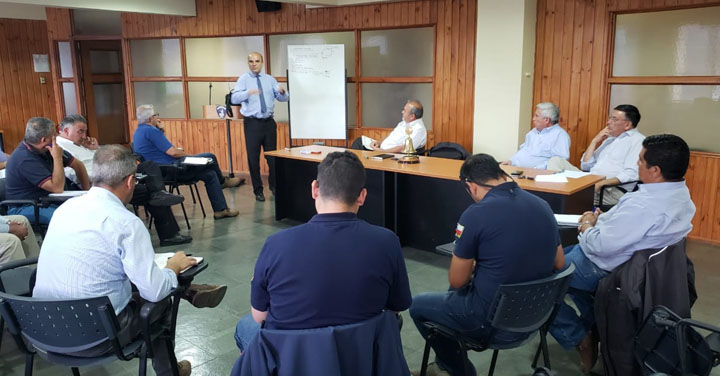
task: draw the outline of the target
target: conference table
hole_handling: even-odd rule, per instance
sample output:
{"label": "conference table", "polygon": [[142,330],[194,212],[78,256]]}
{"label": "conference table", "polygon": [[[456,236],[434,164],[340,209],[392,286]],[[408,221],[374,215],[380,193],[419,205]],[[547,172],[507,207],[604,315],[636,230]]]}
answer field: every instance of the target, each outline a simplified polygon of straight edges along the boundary
{"label": "conference table", "polygon": [[[289,219],[304,222],[308,221],[316,212],[311,194],[311,182],[316,178],[318,165],[328,153],[336,151],[347,151],[357,154],[366,169],[366,186],[368,193],[365,203],[359,210],[358,217],[370,223],[388,228],[398,235],[402,245],[432,251],[439,245],[453,241],[456,224],[461,214],[473,201],[459,179],[459,170],[464,161],[421,156],[419,164],[402,164],[392,159],[372,159],[381,152],[312,145],[266,152],[265,155],[275,157],[276,190],[275,195],[275,220]],[[555,173],[554,171],[523,168],[512,166],[501,166],[508,174],[521,170],[524,178],[513,177],[520,187],[542,198],[549,203],[554,213],[579,214],[592,209],[595,183],[602,180],[603,176],[589,175],[575,179],[569,178],[567,183],[536,182],[533,178],[538,175]]]}

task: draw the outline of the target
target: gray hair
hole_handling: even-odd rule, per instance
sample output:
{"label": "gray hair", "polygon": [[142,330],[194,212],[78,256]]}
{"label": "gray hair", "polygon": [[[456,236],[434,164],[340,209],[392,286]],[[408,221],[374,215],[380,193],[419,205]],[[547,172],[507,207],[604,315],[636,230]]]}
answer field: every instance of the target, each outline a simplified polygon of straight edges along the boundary
{"label": "gray hair", "polygon": [[42,138],[50,138],[54,133],[55,126],[53,122],[49,119],[42,117],[33,117],[27,122],[26,127],[24,140],[28,143],[32,144],[36,144],[41,142]]}
{"label": "gray hair", "polygon": [[420,101],[415,99],[413,99],[408,101],[411,107],[410,114],[411,114],[417,119],[418,119],[422,118],[423,114],[423,107]]}
{"label": "gray hair", "polygon": [[559,108],[554,104],[550,102],[544,102],[536,105],[536,108],[541,110],[540,115],[545,118],[549,118],[552,124],[557,123],[559,118]]}
{"label": "gray hair", "polygon": [[144,104],[137,107],[136,112],[137,119],[139,124],[147,123],[150,119],[155,113],[154,106],[151,104]]}
{"label": "gray hair", "polygon": [[82,115],[78,114],[73,114],[67,116],[62,119],[59,125],[59,127],[61,131],[74,126],[76,122],[80,122],[86,124],[87,126],[87,121]]}
{"label": "gray hair", "polygon": [[93,168],[90,176],[92,184],[95,186],[99,185],[110,187],[115,187],[122,183],[122,181],[130,175],[135,173],[137,168],[136,159],[133,155],[130,150],[120,145],[102,145],[95,153],[93,159]]}

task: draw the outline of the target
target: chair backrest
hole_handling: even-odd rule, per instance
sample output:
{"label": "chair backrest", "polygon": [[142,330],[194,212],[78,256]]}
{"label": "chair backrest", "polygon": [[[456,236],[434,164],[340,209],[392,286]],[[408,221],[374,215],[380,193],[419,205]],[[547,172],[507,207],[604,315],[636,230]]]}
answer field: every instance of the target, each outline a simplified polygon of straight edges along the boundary
{"label": "chair backrest", "polygon": [[36,348],[43,351],[63,354],[79,352],[93,347],[109,339],[108,331],[115,331],[118,326],[114,311],[108,297],[104,296],[95,298],[72,300],[50,300],[21,297],[0,292],[0,310],[9,330],[17,340],[22,336]]}
{"label": "chair backrest", "polygon": [[464,160],[468,158],[470,154],[460,145],[456,143],[448,142],[440,142],[431,148],[426,154],[431,157],[436,157],[450,159]]}
{"label": "chair backrest", "polygon": [[550,317],[557,303],[563,299],[569,287],[570,280],[575,269],[575,265],[571,264],[562,271],[549,277],[524,283],[501,285],[498,289],[489,315],[492,326],[497,329],[521,333],[528,333],[539,329]]}
{"label": "chair backrest", "polygon": [[4,201],[5,200],[6,192],[6,186],[5,188],[6,179],[4,178],[0,178],[0,202]]}
{"label": "chair backrest", "polygon": [[357,137],[352,143],[350,147],[351,149],[358,150],[365,150],[362,143],[362,137]]}

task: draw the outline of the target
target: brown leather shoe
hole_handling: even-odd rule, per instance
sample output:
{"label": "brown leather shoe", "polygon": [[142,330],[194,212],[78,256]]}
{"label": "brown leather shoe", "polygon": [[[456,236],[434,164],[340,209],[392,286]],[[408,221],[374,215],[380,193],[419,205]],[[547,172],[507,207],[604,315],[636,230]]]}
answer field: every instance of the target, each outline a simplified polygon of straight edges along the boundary
{"label": "brown leather shoe", "polygon": [[232,178],[228,177],[225,177],[222,183],[222,188],[231,188],[236,187],[242,185],[245,181],[245,179],[237,177]]}
{"label": "brown leather shoe", "polygon": [[214,219],[220,219],[230,217],[234,217],[239,215],[239,211],[235,210],[232,210],[228,208],[221,211],[218,211],[214,212]]}
{"label": "brown leather shoe", "polygon": [[181,361],[177,363],[179,376],[190,376],[191,374],[192,369],[191,364],[189,361],[185,360],[181,360]]}
{"label": "brown leather shoe", "polygon": [[197,308],[213,308],[220,304],[224,297],[227,289],[226,285],[193,284],[183,293],[183,298],[185,299]]}
{"label": "brown leather shoe", "polygon": [[594,366],[597,361],[598,355],[598,342],[593,339],[593,335],[589,331],[582,340],[576,347],[580,355],[581,365],[581,369],[584,374],[589,374],[591,370]]}

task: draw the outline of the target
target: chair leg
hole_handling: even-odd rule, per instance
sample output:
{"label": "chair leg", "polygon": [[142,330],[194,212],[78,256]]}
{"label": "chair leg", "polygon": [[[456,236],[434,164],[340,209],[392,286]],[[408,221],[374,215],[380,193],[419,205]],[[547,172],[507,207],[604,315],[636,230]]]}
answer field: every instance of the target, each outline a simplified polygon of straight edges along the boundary
{"label": "chair leg", "polygon": [[183,213],[186,223],[188,230],[192,229],[191,228],[184,204],[185,203],[180,203]]}
{"label": "chair leg", "polygon": [[1,316],[0,318],[0,348],[1,350],[2,340],[2,339],[4,335],[4,320]]}
{"label": "chair leg", "polygon": [[541,333],[540,337],[543,356],[543,360],[545,368],[551,369],[548,346],[547,344],[546,333]]}
{"label": "chair leg", "polygon": [[[204,219],[206,216],[206,214],[204,208],[203,202],[198,189],[197,183],[193,184],[195,191],[197,195],[197,198],[200,204]],[[192,186],[191,189],[192,191]]]}
{"label": "chair leg", "polygon": [[73,367],[71,368],[73,375],[74,376],[80,376],[79,369],[77,367]]}
{"label": "chair leg", "polygon": [[146,376],[147,372],[147,355],[145,351],[143,350],[139,358],[139,366],[138,375],[141,376]]}
{"label": "chair leg", "polygon": [[430,348],[430,344],[426,339],[426,342],[424,350],[423,358],[421,366],[420,376],[426,376],[427,369],[429,358]]}
{"label": "chair leg", "polygon": [[494,350],[489,371],[488,376],[493,376],[496,363],[499,352],[499,350]]}
{"label": "chair leg", "polygon": [[29,353],[31,354],[26,354],[25,374],[25,376],[32,376],[33,368],[34,354]]}
{"label": "chair leg", "polygon": [[537,349],[535,353],[533,363],[532,361],[531,368],[535,369],[536,368],[537,368],[538,361],[542,350],[542,339],[540,344],[539,342]]}
{"label": "chair leg", "polygon": [[192,186],[188,186],[189,189],[191,193],[192,201],[193,199],[193,204],[197,204],[195,194],[193,190],[193,187]]}

